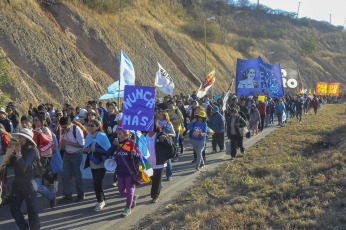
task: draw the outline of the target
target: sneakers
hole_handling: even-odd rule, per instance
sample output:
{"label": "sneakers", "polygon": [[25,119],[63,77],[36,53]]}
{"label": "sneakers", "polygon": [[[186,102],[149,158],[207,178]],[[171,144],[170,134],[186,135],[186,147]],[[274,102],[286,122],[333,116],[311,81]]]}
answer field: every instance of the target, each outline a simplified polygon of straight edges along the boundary
{"label": "sneakers", "polygon": [[54,197],[50,202],[50,208],[54,208],[56,205],[56,196],[54,196]]}
{"label": "sneakers", "polygon": [[194,159],[191,163],[193,164],[194,163],[198,160],[196,159]]}
{"label": "sneakers", "polygon": [[103,209],[106,204],[105,201],[100,201],[102,202],[98,202],[95,207],[94,210],[95,211],[99,211]]}
{"label": "sneakers", "polygon": [[85,195],[84,194],[82,195],[77,196],[77,197],[75,201],[76,202],[80,202],[84,200],[85,199]]}
{"label": "sneakers", "polygon": [[212,154],[216,153],[216,150],[214,150],[210,153]]}
{"label": "sneakers", "polygon": [[137,201],[139,197],[139,195],[135,195],[131,206],[131,209],[135,207],[136,207]]}
{"label": "sneakers", "polygon": [[196,167],[196,170],[199,171],[200,171],[200,167]]}
{"label": "sneakers", "polygon": [[170,178],[167,178],[167,181],[172,181],[172,177],[168,177]]}
{"label": "sneakers", "polygon": [[72,197],[70,197],[64,196],[64,197],[60,199],[58,203],[61,204],[71,203],[72,201]]}
{"label": "sneakers", "polygon": [[152,201],[152,203],[157,203],[158,201],[158,196],[157,198],[153,198]]}
{"label": "sneakers", "polygon": [[115,187],[117,187],[117,182],[113,182],[112,186]]}
{"label": "sneakers", "polygon": [[131,214],[131,209],[125,208],[121,214],[121,216],[126,217]]}
{"label": "sneakers", "polygon": [[178,158],[174,158],[172,161],[172,162],[176,162],[180,160]]}

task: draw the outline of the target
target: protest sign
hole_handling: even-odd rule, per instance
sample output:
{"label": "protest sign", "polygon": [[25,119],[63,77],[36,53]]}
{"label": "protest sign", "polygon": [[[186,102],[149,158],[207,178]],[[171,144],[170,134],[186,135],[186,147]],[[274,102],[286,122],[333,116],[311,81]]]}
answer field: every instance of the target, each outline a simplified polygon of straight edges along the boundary
{"label": "protest sign", "polygon": [[124,95],[123,110],[123,114],[122,125],[123,129],[130,130],[149,131],[153,130],[154,119],[155,97],[155,87],[135,86],[125,85]]}
{"label": "protest sign", "polygon": [[329,83],[328,86],[328,91],[327,91],[329,95],[333,96],[337,96],[339,95],[339,91],[340,83]]}
{"label": "protest sign", "polygon": [[328,84],[329,83],[320,82],[316,82],[316,94],[318,95],[322,95],[327,94]]}

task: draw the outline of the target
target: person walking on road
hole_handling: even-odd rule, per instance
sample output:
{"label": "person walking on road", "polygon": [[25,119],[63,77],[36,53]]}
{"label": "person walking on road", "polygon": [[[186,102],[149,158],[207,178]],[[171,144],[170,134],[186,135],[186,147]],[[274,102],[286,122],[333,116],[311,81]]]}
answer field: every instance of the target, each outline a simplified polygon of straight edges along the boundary
{"label": "person walking on road", "polygon": [[105,201],[105,196],[103,190],[102,184],[106,171],[104,167],[104,159],[106,158],[106,154],[111,145],[107,136],[105,133],[103,133],[101,122],[97,120],[93,120],[88,123],[88,129],[89,133],[85,140],[85,144],[83,150],[84,154],[88,154],[84,166],[84,168],[90,167],[91,169],[93,180],[93,185],[97,201],[94,211],[99,211],[103,209],[106,204]]}
{"label": "person walking on road", "polygon": [[200,111],[199,113],[195,115],[195,117],[189,124],[187,128],[189,129],[192,134],[191,136],[193,148],[197,155],[196,170],[199,170],[198,171],[205,166],[204,161],[202,156],[202,152],[205,146],[205,144],[207,133],[207,129],[206,114],[204,111]]}
{"label": "person walking on road", "polygon": [[130,134],[128,130],[124,130],[119,126],[116,131],[118,140],[116,138],[108,150],[106,156],[113,156],[117,164],[116,172],[118,180],[118,188],[119,192],[127,197],[126,206],[121,215],[125,217],[131,214],[131,209],[135,207],[138,197],[134,195],[135,186],[132,175],[138,174],[139,170],[139,163],[141,155],[140,151],[135,144],[133,140],[129,139]]}
{"label": "person walking on road", "polygon": [[258,135],[258,125],[260,121],[260,115],[258,109],[257,109],[255,104],[252,104],[251,107],[249,115],[250,115],[250,125],[252,129],[252,133],[253,137],[254,135]]}
{"label": "person walking on road", "polygon": [[[164,132],[170,137],[173,139],[175,137],[175,133],[174,128],[171,122],[170,121],[168,113],[165,111],[160,111],[158,115],[158,117],[157,121],[158,125],[162,131],[163,132]],[[167,180],[170,181],[172,180],[172,168],[171,159],[169,159],[167,163],[166,174]]]}
{"label": "person walking on road", "polygon": [[[11,213],[17,225],[21,229],[29,229],[36,230],[40,229],[40,224],[37,205],[37,184],[35,178],[35,172],[33,162],[37,163],[38,153],[33,137],[34,135],[32,131],[28,129],[23,129],[18,133],[13,134],[13,136],[18,138],[19,143],[15,146],[16,156],[16,161],[14,167],[15,177],[14,181],[12,185],[12,190],[13,196],[11,206]],[[26,201],[28,213],[29,225],[25,220],[22,212],[21,211],[21,207],[24,200]]]}
{"label": "person walking on road", "polygon": [[215,105],[212,109],[212,114],[209,118],[209,126],[215,133],[212,137],[212,148],[214,153],[217,152],[217,144],[219,147],[220,151],[223,151],[224,147],[224,134],[225,122],[224,118],[219,112],[219,107]]}
{"label": "person walking on road", "polygon": [[314,110],[315,116],[317,114],[318,106],[319,106],[319,102],[315,94],[314,97],[312,101],[312,106]]}
{"label": "person walking on road", "polygon": [[231,156],[233,160],[236,156],[236,151],[238,146],[239,147],[242,155],[245,153],[245,149],[243,145],[243,138],[244,137],[239,134],[239,128],[242,128],[246,126],[246,123],[244,119],[239,115],[237,110],[233,108],[230,112],[231,116],[229,118],[227,122],[227,134],[228,138],[231,142]]}
{"label": "person walking on road", "polygon": [[73,174],[75,178],[76,187],[77,191],[77,197],[76,202],[83,201],[85,197],[84,193],[82,177],[80,167],[82,160],[83,156],[82,149],[85,143],[84,135],[82,129],[77,126],[78,125],[71,124],[71,121],[69,117],[62,117],[59,122],[62,134],[61,136],[60,145],[65,146],[65,152],[63,156],[63,191],[64,197],[58,201],[61,204],[72,202],[72,197],[71,184],[70,179]]}
{"label": "person walking on road", "polygon": [[174,136],[173,141],[177,148],[177,151],[175,159],[172,161],[177,161],[178,159],[180,150],[179,149],[179,139],[180,135],[181,123],[184,123],[184,118],[181,112],[178,108],[175,108],[174,103],[173,101],[169,101],[167,102],[168,110],[168,114],[170,118],[170,120],[173,125],[175,133],[175,138]]}

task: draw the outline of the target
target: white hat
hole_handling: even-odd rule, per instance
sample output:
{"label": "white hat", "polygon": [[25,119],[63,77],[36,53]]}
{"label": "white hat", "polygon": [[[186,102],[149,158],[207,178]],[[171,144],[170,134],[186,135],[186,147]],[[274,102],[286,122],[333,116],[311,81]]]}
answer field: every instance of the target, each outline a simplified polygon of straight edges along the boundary
{"label": "white hat", "polygon": [[19,137],[17,136],[22,136],[28,139],[29,140],[36,146],[36,144],[33,139],[34,135],[32,131],[29,129],[23,128],[25,129],[23,129],[18,133],[14,133],[11,135],[15,138]]}
{"label": "white hat", "polygon": [[1,107],[0,109],[0,113],[1,112],[5,114],[8,115],[5,109],[6,108]]}
{"label": "white hat", "polygon": [[86,115],[87,111],[86,109],[81,109],[78,115],[78,117],[82,117]]}

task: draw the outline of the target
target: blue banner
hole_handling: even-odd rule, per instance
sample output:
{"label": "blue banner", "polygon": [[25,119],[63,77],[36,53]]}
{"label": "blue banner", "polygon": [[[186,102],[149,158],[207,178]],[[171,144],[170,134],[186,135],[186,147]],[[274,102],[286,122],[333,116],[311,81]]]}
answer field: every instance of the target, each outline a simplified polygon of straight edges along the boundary
{"label": "blue banner", "polygon": [[256,94],[261,94],[265,95],[269,94],[270,96],[276,98],[284,95],[284,91],[283,86],[280,65],[273,65],[267,64],[261,57],[255,58],[257,59],[247,60],[237,59],[236,87],[236,95],[239,96],[243,95],[246,96],[253,96]]}
{"label": "blue banner", "polygon": [[153,131],[154,119],[155,97],[155,87],[135,86],[125,85],[124,95],[123,110],[123,114],[122,125],[123,129],[131,130],[148,131]]}

